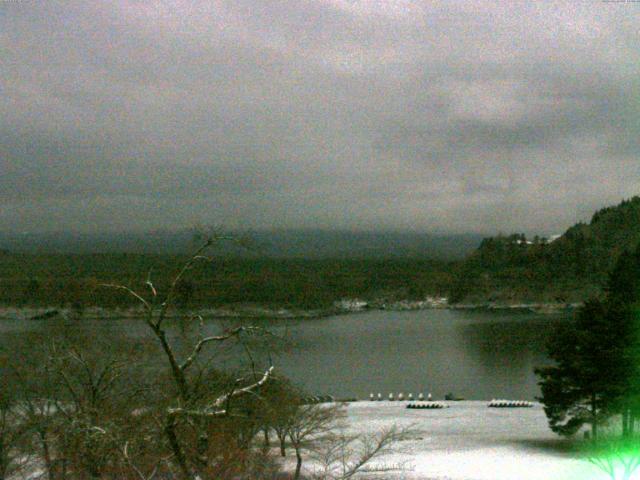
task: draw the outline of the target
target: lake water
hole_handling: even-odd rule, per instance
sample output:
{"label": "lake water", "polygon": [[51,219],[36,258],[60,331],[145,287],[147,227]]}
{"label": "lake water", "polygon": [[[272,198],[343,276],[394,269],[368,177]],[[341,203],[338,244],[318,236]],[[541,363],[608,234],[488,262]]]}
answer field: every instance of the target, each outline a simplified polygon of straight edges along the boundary
{"label": "lake water", "polygon": [[436,398],[443,398],[448,392],[469,399],[513,398],[533,400],[539,393],[534,367],[550,363],[545,354],[545,345],[555,326],[567,317],[540,315],[525,313],[440,310],[423,310],[403,312],[374,311],[305,322],[287,326],[294,345],[291,352],[278,358],[285,373],[315,392],[347,397],[368,398],[369,393],[382,393],[385,397],[391,392],[431,393]]}
{"label": "lake water", "polygon": [[[550,363],[545,355],[545,343],[558,323],[566,320],[567,316],[553,316],[507,311],[420,310],[403,312],[375,311],[308,320],[270,322],[267,328],[290,341],[286,349],[272,356],[272,360],[277,369],[314,394],[329,394],[339,397],[367,398],[371,392],[387,395],[391,392],[432,394],[434,398],[442,398],[448,391],[467,399],[511,398],[533,400],[539,391],[533,368]],[[140,337],[148,334],[141,321],[123,320],[83,321],[87,327],[111,330],[121,330],[129,336]],[[44,327],[42,321],[0,321],[0,334],[6,339],[23,331]],[[220,331],[221,322],[207,322],[207,332]],[[260,364],[266,364],[266,356],[258,354],[253,358]],[[228,350],[221,355],[234,355],[237,350]]]}

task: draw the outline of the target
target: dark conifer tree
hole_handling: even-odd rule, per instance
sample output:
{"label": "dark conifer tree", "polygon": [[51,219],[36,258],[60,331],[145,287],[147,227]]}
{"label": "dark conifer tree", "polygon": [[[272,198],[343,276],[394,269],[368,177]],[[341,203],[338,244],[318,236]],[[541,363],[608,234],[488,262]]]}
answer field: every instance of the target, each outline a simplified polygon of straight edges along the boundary
{"label": "dark conifer tree", "polygon": [[563,435],[572,435],[585,424],[591,424],[593,436],[597,436],[597,426],[604,419],[614,414],[621,414],[623,435],[633,434],[636,419],[640,418],[640,245],[635,252],[622,254],[610,275],[605,300],[591,299],[578,311],[575,322],[560,329],[548,347],[550,356],[557,364],[553,366],[535,369],[540,378],[541,398],[552,430]]}
{"label": "dark conifer tree", "polygon": [[578,313],[575,323],[561,327],[548,347],[550,356],[557,365],[536,369],[536,373],[541,377],[540,383],[542,395],[540,399],[544,406],[551,430],[562,435],[572,435],[586,424],[591,425],[593,437],[597,436],[597,426],[611,413],[614,384],[608,374],[615,360],[610,354],[609,348],[615,335],[608,326],[604,305],[596,299],[587,302]]}
{"label": "dark conifer tree", "polygon": [[627,436],[634,433],[635,422],[640,416],[640,260],[640,244],[634,253],[623,252],[620,257],[609,277],[606,306],[607,318],[612,330],[616,333],[616,349],[611,349],[611,355],[616,358],[616,364],[612,369],[610,374],[617,384],[617,410],[621,414],[623,435]]}

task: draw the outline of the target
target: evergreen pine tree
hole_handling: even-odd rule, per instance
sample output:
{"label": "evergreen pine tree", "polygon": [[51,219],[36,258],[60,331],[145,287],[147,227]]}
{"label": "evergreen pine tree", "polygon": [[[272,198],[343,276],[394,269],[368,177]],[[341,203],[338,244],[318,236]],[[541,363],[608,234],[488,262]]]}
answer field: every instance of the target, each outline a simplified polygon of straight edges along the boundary
{"label": "evergreen pine tree", "polygon": [[615,361],[607,347],[611,345],[612,330],[608,328],[605,307],[600,301],[594,299],[587,302],[579,312],[574,324],[564,325],[559,329],[548,347],[550,356],[557,365],[536,369],[536,373],[541,377],[540,383],[542,395],[540,399],[543,403],[550,427],[553,431],[562,435],[572,435],[586,424],[591,425],[593,437],[597,436],[597,426],[611,413],[615,387],[608,373]]}
{"label": "evergreen pine tree", "polygon": [[562,326],[548,346],[549,355],[557,365],[536,369],[536,373],[540,376],[541,398],[551,429],[561,435],[572,435],[585,424],[591,424],[593,437],[597,437],[597,425],[613,414],[621,414],[623,436],[633,434],[635,423],[640,417],[640,244],[634,253],[622,253],[609,277],[605,300],[590,299],[578,312],[574,323]]}
{"label": "evergreen pine tree", "polygon": [[640,260],[640,244],[634,253],[624,252],[620,257],[609,277],[606,306],[607,318],[612,330],[616,332],[616,342],[611,349],[611,356],[616,358],[617,364],[610,370],[610,375],[617,385],[617,410],[621,415],[623,436],[633,435],[635,423],[640,416]]}

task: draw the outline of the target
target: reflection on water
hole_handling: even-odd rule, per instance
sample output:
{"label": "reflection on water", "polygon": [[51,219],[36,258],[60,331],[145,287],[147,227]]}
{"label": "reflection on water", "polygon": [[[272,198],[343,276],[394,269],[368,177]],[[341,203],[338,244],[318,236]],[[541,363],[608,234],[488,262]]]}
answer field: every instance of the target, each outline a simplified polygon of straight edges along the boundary
{"label": "reflection on water", "polygon": [[387,394],[391,392],[431,392],[437,399],[449,392],[470,399],[489,399],[495,397],[533,399],[539,392],[532,368],[548,363],[545,354],[545,344],[554,327],[565,318],[516,313],[470,312],[431,310],[408,312],[370,312],[358,315],[334,317],[320,321],[289,325],[289,334],[296,346],[292,351],[278,358],[280,367],[291,377],[316,392],[364,398],[371,392]]}
{"label": "reflection on water", "polygon": [[[545,356],[545,343],[559,322],[566,321],[566,317],[507,312],[425,310],[406,312],[389,312],[377,311],[312,320],[272,322],[268,328],[289,340],[290,346],[273,357],[276,368],[313,393],[349,397],[367,398],[370,392],[386,394],[390,392],[432,393],[435,398],[441,398],[448,392],[470,399],[512,398],[533,400],[538,393],[533,367],[549,363]],[[81,322],[83,327],[104,330],[103,334],[119,332],[132,337],[142,337],[149,334],[139,320]],[[5,321],[0,323],[3,342],[28,330],[47,328],[45,322]],[[220,322],[211,322],[207,324],[208,334],[220,331]],[[260,364],[268,362],[266,353],[258,354],[253,359]],[[225,348],[227,356],[239,354],[238,348]],[[176,338],[181,335],[180,329],[175,329]]]}

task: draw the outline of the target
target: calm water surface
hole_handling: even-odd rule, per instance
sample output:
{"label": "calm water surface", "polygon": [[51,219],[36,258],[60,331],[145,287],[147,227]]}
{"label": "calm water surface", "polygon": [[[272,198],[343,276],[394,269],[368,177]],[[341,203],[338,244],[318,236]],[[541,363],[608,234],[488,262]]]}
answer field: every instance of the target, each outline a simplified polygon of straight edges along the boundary
{"label": "calm water surface", "polygon": [[[532,368],[549,363],[545,355],[545,343],[559,322],[566,321],[567,317],[513,312],[424,310],[403,312],[375,311],[310,320],[270,322],[269,328],[289,340],[289,346],[272,357],[275,367],[312,393],[349,397],[368,398],[369,393],[382,393],[385,397],[391,392],[433,393],[434,398],[441,398],[448,392],[470,399],[512,398],[533,400],[539,391]],[[122,330],[126,335],[138,337],[148,334],[140,321],[124,320],[120,321],[102,320],[83,324],[95,329]],[[42,327],[42,322],[4,321],[0,323],[0,333],[5,339],[19,332]],[[206,329],[210,332],[220,331],[221,322],[209,322]],[[266,364],[266,356],[257,354],[255,361]],[[234,350],[227,350],[226,355],[233,355]]]}
{"label": "calm water surface", "polygon": [[565,321],[566,317],[507,312],[502,313],[472,311],[425,310],[405,312],[390,312],[376,311],[353,315],[332,317],[288,326],[290,336],[295,345],[291,352],[279,358],[282,368],[289,376],[319,393],[368,398],[369,393],[410,392],[431,392],[435,398],[441,398],[448,392],[470,399],[512,398],[533,399],[539,392],[533,367],[550,363],[545,354],[545,344],[558,322]]}

